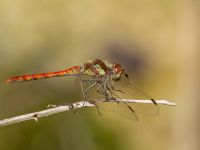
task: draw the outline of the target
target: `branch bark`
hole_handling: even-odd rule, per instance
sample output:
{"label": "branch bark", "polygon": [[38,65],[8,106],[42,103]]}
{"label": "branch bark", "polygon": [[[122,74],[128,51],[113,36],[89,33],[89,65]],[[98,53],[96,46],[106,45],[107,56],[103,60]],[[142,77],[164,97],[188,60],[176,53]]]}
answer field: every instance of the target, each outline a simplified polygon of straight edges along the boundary
{"label": "branch bark", "polygon": [[[53,108],[50,108],[40,111],[35,112],[22,115],[9,118],[1,120],[0,121],[0,127],[8,125],[25,121],[29,120],[33,120],[37,121],[39,117],[40,118],[43,117],[47,117],[47,116],[63,112],[70,111],[74,111],[78,109],[80,109],[84,107],[96,107],[95,102],[97,101],[79,101],[81,102],[70,103],[72,104],[67,104],[59,106],[53,105],[48,105]],[[141,100],[123,99],[118,99],[117,101],[115,100],[109,100],[110,103],[111,102],[120,102],[133,103],[137,103],[152,104],[152,101],[150,100]],[[164,105],[172,106],[176,106],[176,104],[168,101],[169,100],[156,100],[157,104]],[[103,98],[102,100],[98,100],[98,102],[104,103],[109,102],[107,101],[105,100]]]}

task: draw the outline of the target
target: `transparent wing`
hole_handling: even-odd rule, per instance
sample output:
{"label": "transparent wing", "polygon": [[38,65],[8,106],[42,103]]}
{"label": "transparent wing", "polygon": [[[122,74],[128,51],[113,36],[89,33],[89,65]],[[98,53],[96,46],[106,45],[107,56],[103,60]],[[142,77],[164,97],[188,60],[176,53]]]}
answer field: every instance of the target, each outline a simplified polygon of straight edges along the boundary
{"label": "transparent wing", "polygon": [[99,109],[107,111],[112,112],[124,118],[135,121],[139,121],[139,119],[135,111],[134,111],[133,107],[130,106],[126,103],[122,102],[108,102],[110,101],[104,102],[99,102],[97,101],[96,103]]}
{"label": "transparent wing", "polygon": [[113,112],[118,115],[127,119],[134,120],[134,121],[138,121],[139,120],[133,108],[128,104],[123,102],[118,102],[116,99],[116,102],[98,102],[98,100],[103,99],[107,98],[106,97],[102,90],[102,84],[104,84],[104,82],[97,82],[97,79],[94,77],[93,77],[86,75],[81,75],[81,77],[80,77],[83,93],[83,94],[87,101],[97,101],[96,103],[98,108],[101,110],[110,111],[108,112]]}
{"label": "transparent wing", "polygon": [[136,103],[128,103],[129,106],[137,113],[139,113],[145,115],[155,115],[159,114],[159,107],[155,100],[150,96],[141,90],[136,87],[132,84],[124,77],[123,77],[118,81],[112,81],[113,90],[112,91],[113,96],[117,99],[129,99],[146,100],[152,100],[152,104]]}

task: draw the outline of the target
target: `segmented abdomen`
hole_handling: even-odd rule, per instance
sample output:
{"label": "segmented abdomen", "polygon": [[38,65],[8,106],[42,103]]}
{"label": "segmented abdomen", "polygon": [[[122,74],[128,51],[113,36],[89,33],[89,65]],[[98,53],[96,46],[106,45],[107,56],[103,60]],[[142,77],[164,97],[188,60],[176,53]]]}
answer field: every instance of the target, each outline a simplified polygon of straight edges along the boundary
{"label": "segmented abdomen", "polygon": [[17,76],[10,78],[7,80],[6,81],[7,84],[10,84],[18,82],[23,82],[27,81],[36,80],[48,78],[58,77],[67,76],[78,76],[80,74],[81,68],[80,66],[74,66],[74,67],[61,71],[55,72],[45,73],[39,74],[27,75]]}

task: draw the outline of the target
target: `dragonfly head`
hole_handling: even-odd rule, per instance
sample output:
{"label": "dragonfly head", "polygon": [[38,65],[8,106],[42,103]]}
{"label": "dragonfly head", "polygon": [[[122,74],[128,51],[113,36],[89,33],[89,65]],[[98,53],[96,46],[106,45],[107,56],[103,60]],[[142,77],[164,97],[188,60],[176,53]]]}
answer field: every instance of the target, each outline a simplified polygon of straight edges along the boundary
{"label": "dragonfly head", "polygon": [[118,64],[114,64],[113,66],[113,70],[112,79],[115,81],[121,80],[119,79],[123,76],[125,76],[127,78],[128,78],[128,74],[127,74],[125,69],[122,65]]}

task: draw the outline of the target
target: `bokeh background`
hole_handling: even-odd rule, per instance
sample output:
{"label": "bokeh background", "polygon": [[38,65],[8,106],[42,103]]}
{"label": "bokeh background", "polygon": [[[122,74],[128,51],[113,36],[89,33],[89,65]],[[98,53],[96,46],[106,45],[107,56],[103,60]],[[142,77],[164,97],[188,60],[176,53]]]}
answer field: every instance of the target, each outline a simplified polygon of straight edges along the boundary
{"label": "bokeh background", "polygon": [[160,106],[160,113],[157,117],[140,116],[140,122],[129,121],[111,113],[106,113],[102,116],[97,115],[96,110],[90,109],[81,110],[76,113],[68,112],[40,119],[37,123],[33,121],[29,121],[0,128],[0,150],[41,150],[45,149],[52,150],[64,150],[68,149],[75,150],[103,150],[107,149],[124,150],[142,150],[146,149],[163,150],[200,150],[200,120],[199,116],[200,102],[200,71],[199,67],[200,39],[200,1],[194,0],[139,0],[104,0],[100,1],[84,0],[71,1],[61,0],[0,0],[0,7],[0,119],[44,109],[49,104],[59,104],[76,101],[80,92],[74,83],[73,79],[64,78],[44,80],[12,85],[6,85],[4,81],[11,76],[61,70],[76,65],[80,65],[87,61],[96,58],[103,59],[123,64],[138,87],[151,95],[156,99],[167,99],[177,103],[177,107]]}

